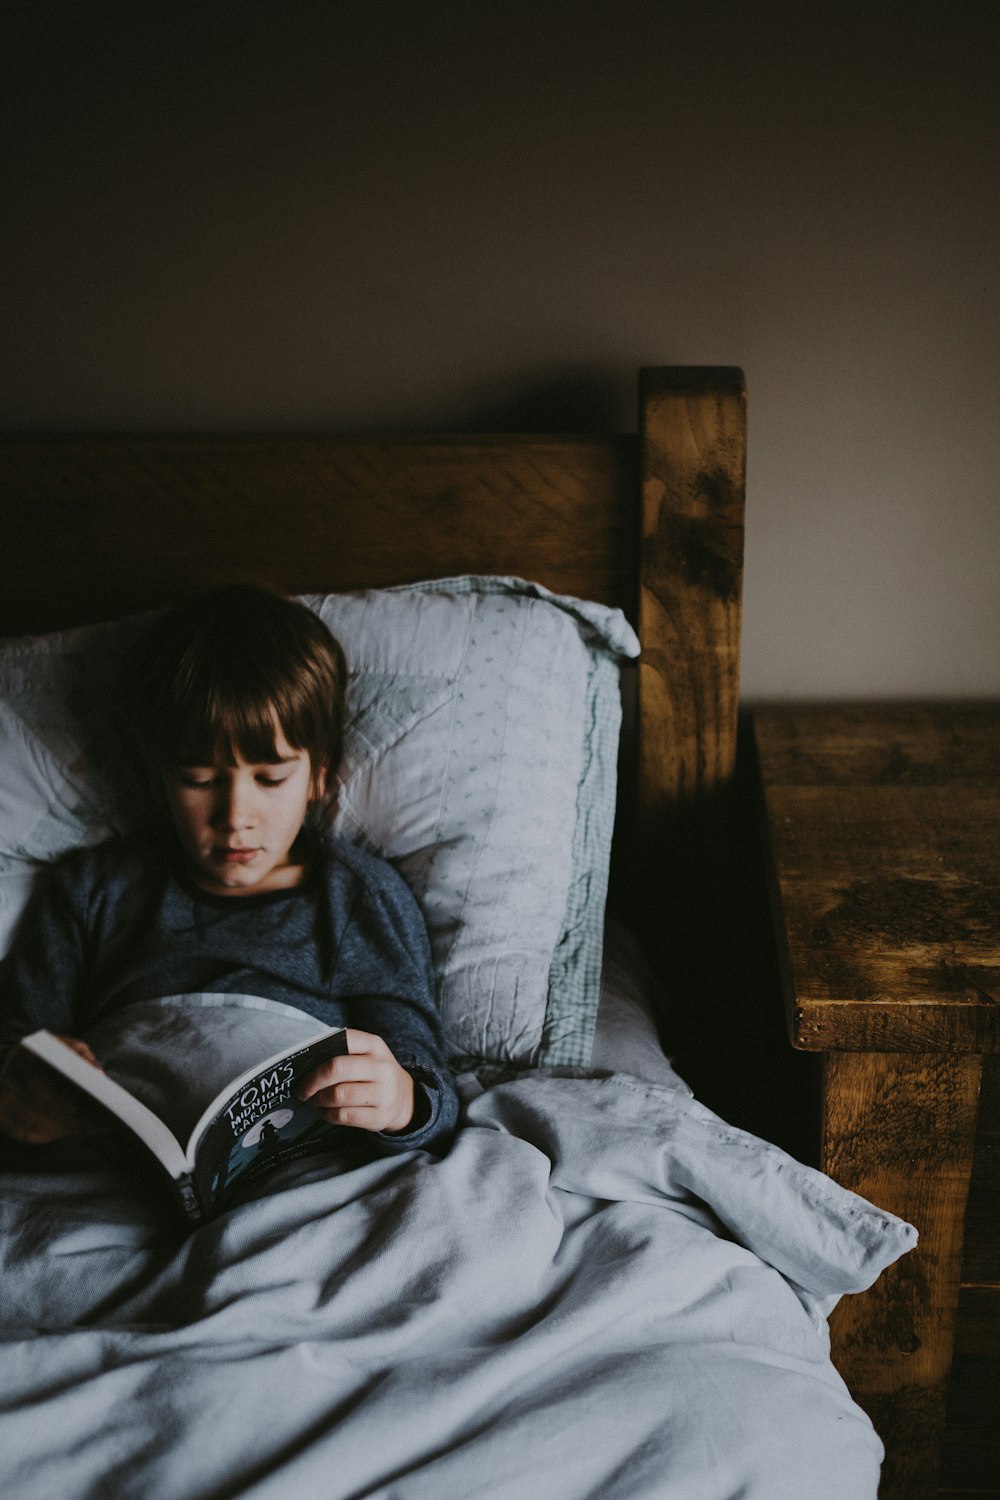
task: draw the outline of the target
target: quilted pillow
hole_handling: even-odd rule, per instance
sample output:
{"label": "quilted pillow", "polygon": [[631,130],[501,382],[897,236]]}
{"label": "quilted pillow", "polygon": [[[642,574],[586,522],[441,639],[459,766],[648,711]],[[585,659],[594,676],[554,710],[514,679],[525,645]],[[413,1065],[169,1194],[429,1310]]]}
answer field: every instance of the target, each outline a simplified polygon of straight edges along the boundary
{"label": "quilted pillow", "polygon": [[[601,944],[616,786],[620,660],[638,653],[638,641],[620,612],[552,594],[522,580],[466,577],[384,590],[306,598],[343,644],[349,665],[348,710],[336,826],[343,835],[391,859],[412,888],[427,918],[449,1051],[456,1066],[496,1074],[533,1066],[589,1063],[600,991]],[[145,621],[135,619],[8,642],[0,649],[0,947],[6,947],[37,867],[78,844],[95,843],[142,820],[142,792],[123,747],[113,694],[120,657]]]}

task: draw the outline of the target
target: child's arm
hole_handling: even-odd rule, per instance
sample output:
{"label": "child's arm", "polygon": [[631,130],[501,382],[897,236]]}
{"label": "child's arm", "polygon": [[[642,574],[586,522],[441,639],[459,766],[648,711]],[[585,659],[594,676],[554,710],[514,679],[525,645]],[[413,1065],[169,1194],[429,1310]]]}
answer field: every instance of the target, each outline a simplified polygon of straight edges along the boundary
{"label": "child's arm", "polygon": [[24,1036],[43,1027],[59,1035],[72,1034],[81,1025],[76,1017],[76,1002],[85,966],[85,938],[82,924],[89,892],[86,876],[80,874],[80,860],[73,857],[43,869],[20,921],[10,951],[0,964],[0,1057],[6,1056]]}
{"label": "child's arm", "polygon": [[349,1028],[347,1032],[348,1054],[329,1059],[302,1080],[298,1092],[300,1099],[309,1099],[325,1118],[333,1123],[373,1132],[392,1134],[407,1130],[413,1121],[415,1104],[414,1080],[409,1072],[399,1064],[386,1042],[377,1035]]}
{"label": "child's arm", "polygon": [[[340,990],[353,1028],[369,1037],[380,1039],[392,1064],[381,1071],[385,1082],[404,1076],[406,1125],[379,1130],[389,1150],[426,1149],[439,1152],[447,1149],[457,1125],[459,1110],[456,1087],[449,1068],[438,1005],[429,939],[421,910],[403,879],[387,862],[352,852],[351,864],[361,878],[350,895],[351,923],[340,944],[345,970]],[[345,996],[345,980],[351,985]]]}
{"label": "child's arm", "polygon": [[[23,1048],[14,1048],[0,1077],[0,1130],[23,1144],[47,1144],[89,1131],[95,1121],[95,1115],[77,1090]],[[60,1039],[96,1068],[101,1066],[90,1048],[83,1040],[63,1035]]]}
{"label": "child's arm", "polygon": [[43,870],[17,930],[11,950],[0,967],[0,1131],[25,1144],[45,1144],[85,1131],[96,1117],[76,1090],[18,1045],[22,1037],[43,1027],[53,1032],[94,1065],[100,1066],[88,1045],[68,1034],[75,1029],[74,1002],[84,965],[84,934],[80,915],[86,908],[86,884],[78,868],[80,861],[71,857]]}
{"label": "child's arm", "polygon": [[432,992],[426,989],[405,1000],[397,996],[375,995],[356,999],[352,1005],[353,1018],[368,1033],[383,1039],[392,1057],[414,1083],[414,1115],[407,1129],[406,1142],[434,1151],[446,1150],[457,1126],[459,1110],[456,1088],[447,1060],[436,1003]]}

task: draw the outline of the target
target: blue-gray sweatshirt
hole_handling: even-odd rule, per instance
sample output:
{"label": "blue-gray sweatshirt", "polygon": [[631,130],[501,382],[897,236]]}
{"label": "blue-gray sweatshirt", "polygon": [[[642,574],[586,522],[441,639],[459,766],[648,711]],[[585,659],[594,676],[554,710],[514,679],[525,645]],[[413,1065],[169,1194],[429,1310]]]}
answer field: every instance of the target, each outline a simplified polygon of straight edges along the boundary
{"label": "blue-gray sweatshirt", "polygon": [[313,834],[307,881],[299,887],[239,897],[209,895],[187,877],[179,851],[145,835],[116,840],[70,854],[44,873],[0,972],[0,1058],[23,1036],[38,1028],[84,1036],[97,1019],[137,1001],[190,992],[251,993],[295,1006],[329,1025],[347,1025],[380,1035],[416,1082],[417,1108],[410,1131],[378,1138],[380,1150],[444,1149],[456,1126],[459,1103],[446,1061],[426,928],[414,896],[391,864],[335,836]]}

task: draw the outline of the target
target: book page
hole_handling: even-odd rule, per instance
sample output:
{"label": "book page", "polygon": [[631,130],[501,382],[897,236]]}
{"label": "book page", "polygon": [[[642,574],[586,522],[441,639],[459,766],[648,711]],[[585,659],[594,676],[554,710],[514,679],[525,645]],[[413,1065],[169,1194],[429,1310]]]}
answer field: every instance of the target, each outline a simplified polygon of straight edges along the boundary
{"label": "book page", "polygon": [[162,1119],[179,1142],[186,1143],[206,1110],[222,1092],[230,1092],[234,1082],[275,1053],[307,1043],[328,1029],[322,1021],[292,1007],[258,997],[236,994],[194,993],[162,997],[130,1005],[88,1031],[86,1038],[110,1075]]}
{"label": "book page", "polygon": [[185,1170],[185,1152],[168,1127],[149,1109],[108,1075],[95,1067],[52,1033],[41,1031],[24,1038],[21,1045],[58,1071],[131,1128],[142,1139],[172,1177],[178,1178]]}

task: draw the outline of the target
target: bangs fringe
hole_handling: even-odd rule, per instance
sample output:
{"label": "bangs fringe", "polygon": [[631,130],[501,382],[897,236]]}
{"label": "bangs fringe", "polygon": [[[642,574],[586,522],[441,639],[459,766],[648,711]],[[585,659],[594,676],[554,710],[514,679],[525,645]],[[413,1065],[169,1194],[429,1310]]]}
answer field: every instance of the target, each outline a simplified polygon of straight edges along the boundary
{"label": "bangs fringe", "polygon": [[171,758],[174,764],[187,765],[236,764],[238,760],[252,764],[273,764],[279,759],[277,740],[280,733],[293,750],[308,750],[315,759],[320,754],[326,738],[302,692],[290,691],[287,683],[261,681],[259,671],[234,674],[230,663],[221,685],[211,669],[177,685],[171,705]]}
{"label": "bangs fringe", "polygon": [[156,765],[273,764],[278,758],[277,741],[282,735],[292,749],[308,752],[314,768],[338,766],[342,748],[346,666],[341,648],[326,626],[302,605],[251,586],[232,586],[209,594],[160,618],[126,663],[123,682],[132,710],[132,721],[148,763]]}

